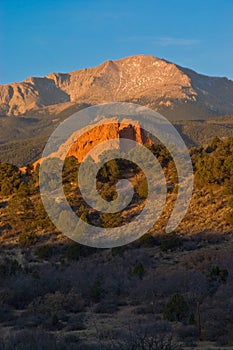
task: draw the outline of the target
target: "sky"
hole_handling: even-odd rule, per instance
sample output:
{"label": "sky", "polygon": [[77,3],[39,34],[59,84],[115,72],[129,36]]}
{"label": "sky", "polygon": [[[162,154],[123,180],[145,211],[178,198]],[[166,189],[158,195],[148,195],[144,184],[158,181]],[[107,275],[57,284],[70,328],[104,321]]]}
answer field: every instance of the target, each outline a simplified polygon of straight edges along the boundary
{"label": "sky", "polygon": [[109,59],[119,59],[127,56],[140,54],[153,55],[195,70],[200,73],[215,76],[225,76],[233,80],[233,0],[197,0],[193,1],[185,0],[133,0],[126,1],[96,0],[0,0],[0,85],[23,80],[30,76],[43,76],[53,72],[67,72],[88,67],[93,67]]}

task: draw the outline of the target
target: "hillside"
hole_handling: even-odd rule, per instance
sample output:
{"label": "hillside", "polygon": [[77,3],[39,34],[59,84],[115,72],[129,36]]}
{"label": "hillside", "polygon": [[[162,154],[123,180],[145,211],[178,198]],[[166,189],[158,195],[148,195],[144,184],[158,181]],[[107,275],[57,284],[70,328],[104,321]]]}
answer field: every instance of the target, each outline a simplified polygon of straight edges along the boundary
{"label": "hillside", "polygon": [[[170,156],[163,148],[155,149],[169,185],[166,208],[156,226],[146,235],[129,245],[111,249],[94,249],[71,241],[55,228],[48,218],[41,201],[38,184],[38,169],[27,168],[25,173],[10,165],[0,163],[0,293],[1,301],[0,324],[0,349],[13,349],[21,343],[21,349],[33,349],[35,343],[42,349],[63,349],[68,345],[70,349],[97,349],[110,350],[149,349],[162,350],[177,350],[232,349],[232,294],[233,278],[232,274],[233,210],[233,183],[232,164],[233,138],[222,140],[216,138],[206,147],[192,149],[191,154],[195,172],[195,189],[189,210],[175,233],[163,234],[167,218],[176,198],[176,181],[174,175],[174,165]],[[124,215],[108,218],[103,214],[98,218],[94,212],[86,208],[78,190],[77,175],[78,163],[72,156],[65,160],[63,176],[64,190],[73,210],[85,220],[95,220],[107,228],[120,222],[126,225],[130,215],[139,213],[141,201],[145,199],[145,191],[136,184],[135,191],[139,197],[124,211]],[[127,168],[121,163],[107,165],[98,178],[99,187],[104,199],[114,196],[114,176],[118,175],[116,165],[126,173]],[[199,327],[198,306],[201,319],[201,334]]]}
{"label": "hillside", "polygon": [[[24,166],[29,163],[34,162],[40,159],[45,145],[52,131],[58,126],[60,122],[67,118],[71,114],[85,107],[85,105],[77,105],[73,104],[69,109],[66,109],[57,114],[55,118],[50,114],[45,115],[41,114],[30,117],[4,117],[0,118],[0,136],[1,140],[0,145],[0,161],[14,164],[18,166]],[[206,120],[184,121],[174,121],[173,124],[178,130],[185,142],[188,148],[195,146],[206,145],[216,136],[223,138],[233,136],[233,116],[228,116],[215,118]]]}

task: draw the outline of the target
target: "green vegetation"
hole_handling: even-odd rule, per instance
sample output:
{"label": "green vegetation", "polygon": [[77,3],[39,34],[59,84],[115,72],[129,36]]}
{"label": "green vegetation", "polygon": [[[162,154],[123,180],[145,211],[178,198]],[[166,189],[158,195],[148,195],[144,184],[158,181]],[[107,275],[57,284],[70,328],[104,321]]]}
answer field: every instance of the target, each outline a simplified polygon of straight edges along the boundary
{"label": "green vegetation", "polygon": [[22,232],[21,234],[20,232],[19,238],[19,242],[22,247],[29,247],[35,244],[37,240],[37,237],[35,233],[33,232]]}
{"label": "green vegetation", "polygon": [[122,221],[121,213],[112,213],[114,214],[108,213],[102,213],[101,216],[101,222],[103,227],[106,228],[118,227],[121,226],[123,219]]}
{"label": "green vegetation", "polygon": [[73,105],[61,112],[56,114],[56,118],[47,111],[42,110],[34,112],[33,111],[28,115],[24,117],[14,117],[6,116],[8,117],[0,116],[0,138],[1,142],[0,147],[0,162],[10,163],[18,166],[19,167],[25,166],[29,163],[35,162],[37,160],[41,157],[44,147],[51,134],[60,123],[72,114],[83,108],[87,107],[86,103],[85,104]]}
{"label": "green vegetation", "polygon": [[104,289],[102,288],[100,280],[97,278],[94,282],[90,289],[89,294],[92,301],[96,303],[100,301],[103,296],[104,292]]}
{"label": "green vegetation", "polygon": [[221,282],[225,283],[227,279],[228,275],[228,270],[226,269],[221,269],[217,266],[213,266],[208,275],[211,280],[218,280],[218,278]]}
{"label": "green vegetation", "polygon": [[10,165],[11,164],[0,163],[0,189],[1,193],[3,196],[7,196],[15,192],[19,189],[20,185],[22,182],[21,178],[21,174],[19,170],[16,166]]}
{"label": "green vegetation", "polygon": [[173,251],[180,247],[181,245],[181,240],[177,234],[176,232],[173,232],[165,234],[160,237],[160,249],[164,252]]}
{"label": "green vegetation", "polygon": [[214,138],[210,145],[205,149],[201,148],[192,150],[192,157],[194,165],[195,171],[195,177],[197,182],[200,186],[207,185],[215,184],[224,186],[225,192],[231,194],[233,190],[233,138],[228,138],[227,140],[223,141],[217,138]]}
{"label": "green vegetation", "polygon": [[13,259],[14,260],[7,259],[7,260],[1,263],[0,264],[0,276],[9,276],[14,275],[22,271],[22,268],[20,264],[19,264],[17,260]]}
{"label": "green vegetation", "polygon": [[[64,348],[103,349],[173,349],[195,348],[197,344],[208,341],[211,346],[231,348],[233,344],[231,311],[233,282],[232,273],[232,226],[231,215],[233,207],[232,176],[232,139],[222,140],[215,138],[208,146],[192,148],[191,152],[195,173],[195,189],[193,201],[184,226],[169,234],[163,233],[167,218],[163,215],[158,225],[159,236],[153,230],[128,246],[99,250],[81,245],[69,240],[56,229],[50,221],[43,207],[38,188],[38,178],[39,164],[34,171],[29,163],[24,171],[4,163],[0,163],[1,178],[0,183],[0,242],[1,246],[0,269],[0,326],[10,337],[0,337],[1,345],[7,342],[9,350],[17,347],[18,341],[24,347],[28,343],[30,348],[34,347],[35,341],[40,343],[42,349]],[[79,165],[74,157],[69,157],[64,164],[63,179],[64,189],[73,210],[89,222],[108,227],[121,225],[123,233],[125,223],[139,212],[137,205],[144,206],[146,183],[142,184],[142,192],[136,180],[143,180],[141,169],[122,160],[111,162],[103,168],[97,178],[97,188],[102,197],[109,200],[116,198],[116,183],[119,178],[126,178],[133,184],[135,192],[132,201],[123,213],[111,214],[100,214],[86,205],[79,192],[77,176]],[[169,187],[168,202],[171,208],[176,197],[176,170],[169,154],[159,145],[151,150],[160,158]],[[47,165],[53,170],[57,163],[56,159]],[[64,212],[61,216],[62,223],[67,218]],[[196,222],[202,214],[201,226]],[[183,234],[182,229],[187,224],[185,228],[189,235]],[[194,225],[196,232],[191,231]]]}
{"label": "green vegetation", "polygon": [[145,269],[142,263],[140,262],[136,262],[135,266],[131,269],[131,274],[140,278],[141,280],[145,274]]}
{"label": "green vegetation", "polygon": [[164,308],[164,313],[163,311],[164,318],[172,322],[175,321],[182,321],[184,318],[188,309],[188,306],[183,296],[177,293],[172,296],[167,303]]}
{"label": "green vegetation", "polygon": [[53,253],[53,249],[52,246],[48,245],[43,245],[39,247],[38,247],[36,251],[36,255],[41,259],[47,259],[51,258]]}
{"label": "green vegetation", "polygon": [[79,260],[80,257],[87,257],[95,253],[96,250],[97,249],[86,246],[80,244],[75,242],[72,242],[68,247],[66,251],[66,256],[68,260]]}
{"label": "green vegetation", "polygon": [[136,189],[137,193],[138,194],[140,198],[145,199],[147,198],[148,194],[148,187],[146,179],[141,180],[143,181],[139,181],[139,182]]}

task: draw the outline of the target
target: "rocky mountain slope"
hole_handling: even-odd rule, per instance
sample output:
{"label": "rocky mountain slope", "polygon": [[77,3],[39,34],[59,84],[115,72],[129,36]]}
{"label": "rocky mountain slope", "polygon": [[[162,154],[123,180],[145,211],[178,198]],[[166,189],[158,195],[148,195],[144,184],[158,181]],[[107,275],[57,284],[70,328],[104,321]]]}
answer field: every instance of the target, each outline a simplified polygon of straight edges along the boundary
{"label": "rocky mountain slope", "polygon": [[67,107],[81,103],[94,104],[118,101],[129,101],[139,103],[158,110],[171,119],[196,119],[233,113],[233,82],[225,78],[210,77],[199,74],[189,69],[183,68],[168,61],[151,56],[138,55],[114,61],[107,61],[94,68],[88,68],[68,73],[52,73],[42,78],[29,78],[20,83],[14,83],[7,85],[0,85],[0,115],[10,116],[29,115],[33,112],[38,111],[49,106],[54,106],[53,114],[59,113],[62,105],[66,102]]}

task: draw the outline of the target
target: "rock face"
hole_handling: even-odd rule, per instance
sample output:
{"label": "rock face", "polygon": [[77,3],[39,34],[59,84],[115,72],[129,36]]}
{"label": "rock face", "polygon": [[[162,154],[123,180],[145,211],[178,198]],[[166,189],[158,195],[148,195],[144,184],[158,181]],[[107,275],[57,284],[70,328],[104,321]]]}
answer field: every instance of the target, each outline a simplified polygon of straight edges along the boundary
{"label": "rock face", "polygon": [[0,115],[23,115],[25,112],[37,109],[41,107],[52,105],[59,103],[70,101],[70,97],[66,93],[56,86],[54,80],[47,78],[30,78],[21,83],[15,83],[8,85],[0,85]]}
{"label": "rock face", "polygon": [[[60,147],[57,152],[51,155],[63,159],[67,156],[74,156],[80,163],[86,155],[96,146],[106,141],[114,139],[120,140],[117,148],[115,143],[109,143],[108,147],[104,147],[104,150],[120,148],[119,149],[126,152],[130,150],[129,147],[124,139],[129,139],[135,141],[140,144],[144,144],[151,145],[153,142],[143,129],[141,128],[139,123],[132,122],[130,119],[123,119],[120,123],[117,118],[106,119],[106,124],[102,125],[102,121],[94,125],[88,126],[85,128],[72,134],[70,138],[63,144]],[[98,160],[98,153],[93,152],[92,158],[96,161]]]}
{"label": "rock face", "polygon": [[94,68],[78,70],[67,74],[52,73],[43,78],[30,78],[21,83],[14,83],[7,85],[0,85],[0,115],[22,115],[43,107],[53,105],[58,105],[62,103],[82,103],[95,104],[118,101],[129,101],[142,104],[162,112],[167,111],[185,118],[191,113],[198,116],[228,114],[233,113],[233,82],[225,78],[210,77],[198,74],[191,70],[180,67],[174,64],[152,56],[138,55],[114,61],[108,61]]}

